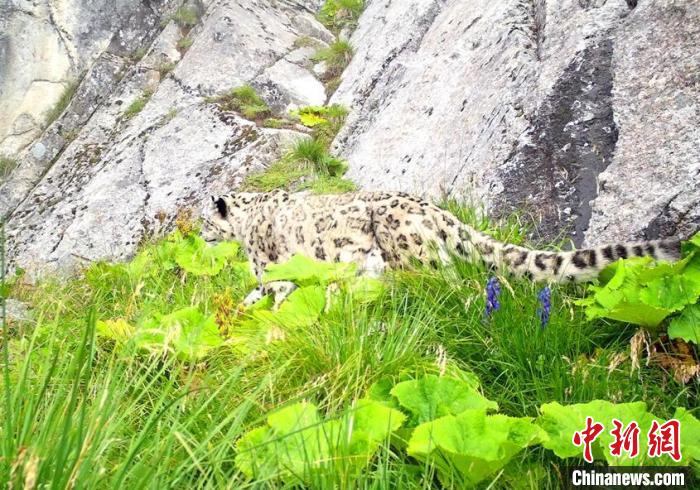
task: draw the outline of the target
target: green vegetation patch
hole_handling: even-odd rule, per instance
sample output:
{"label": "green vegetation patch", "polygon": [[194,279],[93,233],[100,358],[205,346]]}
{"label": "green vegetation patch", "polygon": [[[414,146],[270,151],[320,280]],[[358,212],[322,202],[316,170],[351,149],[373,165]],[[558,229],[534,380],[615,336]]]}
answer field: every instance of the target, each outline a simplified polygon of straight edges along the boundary
{"label": "green vegetation patch", "polygon": [[269,107],[262,98],[258,95],[253,87],[249,85],[245,85],[235,88],[226,93],[211,97],[205,99],[207,103],[213,103],[217,105],[224,111],[234,111],[239,113],[246,118],[255,121],[263,121],[271,115],[271,111]]}
{"label": "green vegetation patch", "polygon": [[[683,465],[699,459],[697,412],[697,406],[698,380],[680,383],[656,363],[643,363],[634,373],[628,354],[636,326],[603,318],[589,318],[574,302],[586,292],[577,285],[551,286],[551,317],[544,327],[539,316],[541,284],[496,275],[481,264],[457,260],[450,266],[420,266],[389,272],[380,280],[356,277],[354,265],[318,262],[302,255],[267,269],[263,281],[290,280],[299,287],[275,310],[269,297],[246,308],[240,302],[256,285],[242,250],[236,243],[209,247],[182,222],[182,231],[143,246],[133,260],[120,264],[95,262],[74,278],[26,283],[19,277],[3,279],[0,296],[18,299],[32,306],[32,320],[8,322],[2,329],[0,415],[0,480],[19,488],[29,481],[40,487],[122,488],[143,487],[259,487],[301,486],[317,488],[462,488],[475,483],[486,488],[561,488],[565,468],[581,463],[582,448],[571,449],[572,432],[584,429],[587,414],[607,424],[613,415],[646,423],[652,418],[680,420]],[[490,222],[471,209],[451,200],[446,206],[471,225],[522,245],[525,234],[516,219],[500,224]],[[487,285],[494,277],[501,283],[499,306],[487,313]],[[603,464],[609,460],[594,447],[594,458]],[[605,450],[607,438],[595,444]]]}
{"label": "green vegetation patch", "polygon": [[0,155],[0,183],[7,179],[11,173],[17,166],[17,160],[9,157]]}
{"label": "green vegetation patch", "polygon": [[126,119],[130,119],[142,111],[152,96],[153,94],[153,90],[147,89],[142,92],[142,94],[137,98],[124,110],[123,114]]}
{"label": "green vegetation patch", "polygon": [[178,40],[176,44],[176,48],[182,53],[186,51],[193,45],[194,41],[191,37],[185,36]]}
{"label": "green vegetation patch", "polygon": [[361,14],[364,8],[364,0],[326,0],[316,17],[328,28],[337,34],[342,28],[347,27],[354,29]]}
{"label": "green vegetation patch", "polygon": [[196,7],[190,6],[181,6],[173,14],[164,19],[160,24],[164,26],[167,22],[172,21],[176,22],[183,29],[189,30],[196,26],[200,19],[200,12]]}
{"label": "green vegetation patch", "polygon": [[337,40],[325,48],[319,49],[312,58],[316,62],[324,61],[325,65],[325,71],[322,76],[325,81],[339,78],[352,59],[354,50],[349,42],[345,40]]}
{"label": "green vegetation patch", "polygon": [[45,124],[47,127],[59,118],[68,106],[70,103],[78,87],[78,81],[74,81],[67,84],[58,101],[54,105],[46,114]]}
{"label": "green vegetation patch", "polygon": [[700,345],[700,325],[697,321],[700,316],[700,307],[697,303],[700,298],[700,232],[683,245],[683,259],[674,263],[659,263],[648,257],[619,260],[600,273],[601,284],[588,286],[589,296],[577,303],[584,307],[589,318],[607,318],[639,325],[650,328],[657,328],[667,317],[672,317],[668,332],[671,338],[680,338]]}

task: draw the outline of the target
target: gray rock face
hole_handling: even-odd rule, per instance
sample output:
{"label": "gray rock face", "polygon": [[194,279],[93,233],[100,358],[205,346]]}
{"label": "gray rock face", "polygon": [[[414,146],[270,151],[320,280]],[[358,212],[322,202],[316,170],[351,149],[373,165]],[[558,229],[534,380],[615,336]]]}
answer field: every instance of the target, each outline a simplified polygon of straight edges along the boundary
{"label": "gray rock face", "polygon": [[27,1],[21,0],[0,1],[0,115],[0,154],[16,154],[41,133],[47,112],[56,104],[68,86],[104,52],[124,56],[136,50],[141,43],[148,42],[162,14],[171,2],[167,0],[127,0],[116,2],[112,0],[70,0],[59,2],[44,0]]}
{"label": "gray rock face", "polygon": [[642,2],[633,10],[623,0],[573,1],[517,0],[460,2],[436,1],[370,2],[351,41],[357,52],[332,100],[352,107],[348,123],[335,141],[335,148],[350,161],[350,175],[364,187],[398,189],[437,195],[446,190],[485,203],[490,214],[499,215],[518,209],[531,213],[540,224],[538,234],[551,239],[566,230],[577,244],[685,233],[696,230],[700,221],[699,191],[700,56],[699,3],[690,1]]}
{"label": "gray rock face", "polygon": [[[286,98],[287,103],[322,103],[325,99],[324,87],[302,65],[306,62],[294,46],[296,37],[323,30],[325,40],[330,36],[306,7],[295,2],[228,1],[211,2],[200,24],[187,34],[171,22],[160,32],[143,59],[136,63],[108,51],[101,55],[81,83],[78,95],[63,116],[23,155],[20,166],[0,189],[0,212],[8,216],[7,227],[10,264],[24,267],[35,277],[45,272],[69,271],[86,262],[102,259],[118,260],[130,257],[143,239],[170,226],[180,210],[191,209],[197,212],[209,195],[234,189],[249,171],[258,170],[276,160],[301,133],[264,128],[206,102],[205,97],[247,83],[257,86],[265,85]],[[185,34],[195,42],[182,57],[176,45]],[[144,109],[127,118],[127,108],[140,99]],[[173,72],[163,74],[162,65],[176,62]],[[40,144],[46,149],[41,155],[34,151]],[[274,69],[284,63],[285,70]],[[67,139],[66,130],[74,131]]]}

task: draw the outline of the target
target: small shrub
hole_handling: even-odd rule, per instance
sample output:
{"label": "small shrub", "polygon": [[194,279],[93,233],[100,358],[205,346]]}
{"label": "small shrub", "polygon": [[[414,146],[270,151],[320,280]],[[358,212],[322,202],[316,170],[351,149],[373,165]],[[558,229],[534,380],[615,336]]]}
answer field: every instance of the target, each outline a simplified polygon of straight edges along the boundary
{"label": "small shrub", "polygon": [[77,82],[70,82],[66,87],[55,105],[47,112],[46,119],[46,125],[47,127],[60,117],[70,103],[77,89]]}
{"label": "small shrub", "polygon": [[5,156],[0,156],[0,183],[7,179],[11,173],[17,166],[17,162],[15,159]]}
{"label": "small shrub", "polygon": [[345,27],[355,28],[358,20],[364,8],[364,0],[327,0],[321,8],[317,17],[325,26],[336,33]]}
{"label": "small shrub", "polygon": [[173,71],[176,65],[172,62],[166,62],[159,64],[156,68],[162,78],[172,71]]}
{"label": "small shrub", "polygon": [[269,107],[262,98],[259,97],[254,88],[249,85],[244,85],[233,89],[227,93],[213,97],[205,98],[206,102],[217,104],[221,109],[228,111],[234,111],[242,114],[245,118],[256,121],[261,120],[271,115],[271,111]]}
{"label": "small shrub", "polygon": [[326,48],[319,49],[314,55],[312,59],[317,62],[322,61],[326,63],[326,70],[323,76],[323,80],[329,80],[340,76],[351,60],[354,51],[350,43],[344,40],[338,40],[330,45]]}
{"label": "small shrub", "polygon": [[348,112],[346,108],[337,104],[329,106],[311,106],[303,107],[291,114],[298,117],[301,123],[306,126],[312,128],[314,138],[328,148],[344,123]]}
{"label": "small shrub", "polygon": [[176,47],[180,52],[183,52],[187,50],[191,47],[194,42],[195,41],[191,38],[186,36],[182,38],[177,42]]}
{"label": "small shrub", "polygon": [[150,99],[153,94],[153,91],[147,88],[142,94],[127,107],[123,114],[126,119],[130,119],[140,112],[145,106]]}

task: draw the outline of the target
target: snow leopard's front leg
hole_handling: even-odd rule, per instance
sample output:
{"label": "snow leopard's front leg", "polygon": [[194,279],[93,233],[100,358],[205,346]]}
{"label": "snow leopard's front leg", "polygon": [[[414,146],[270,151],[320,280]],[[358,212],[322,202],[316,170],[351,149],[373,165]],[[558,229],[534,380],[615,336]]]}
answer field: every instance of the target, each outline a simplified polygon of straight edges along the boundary
{"label": "snow leopard's front leg", "polygon": [[288,281],[275,281],[263,284],[262,279],[265,268],[271,259],[264,253],[257,253],[252,250],[248,250],[249,259],[252,271],[258,282],[258,286],[248,294],[243,303],[245,306],[249,306],[269,294],[273,295],[274,301],[273,309],[277,309],[287,296],[298,287],[293,283]]}

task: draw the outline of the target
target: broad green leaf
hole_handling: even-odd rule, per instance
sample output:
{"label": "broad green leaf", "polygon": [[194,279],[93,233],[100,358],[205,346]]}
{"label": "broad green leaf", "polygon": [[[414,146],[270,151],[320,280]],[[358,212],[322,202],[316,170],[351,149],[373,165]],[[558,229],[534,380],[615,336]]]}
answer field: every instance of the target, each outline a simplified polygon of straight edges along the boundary
{"label": "broad green leaf", "polygon": [[644,284],[639,293],[639,297],[642,302],[654,308],[671,312],[679,311],[686,305],[696,302],[700,291],[700,284],[681,275],[670,275],[672,276],[660,277]]}
{"label": "broad green leaf", "polygon": [[673,339],[680,338],[688,342],[692,342],[700,346],[700,303],[696,303],[685,308],[678,317],[673,318],[669,326],[668,331],[669,337]]}
{"label": "broad green leaf", "polygon": [[658,326],[667,316],[689,304],[695,302],[700,294],[700,267],[698,270],[696,282],[693,256],[689,256],[677,263],[656,263],[650,257],[620,260],[605,269],[601,274],[602,286],[589,286],[589,297],[576,303],[586,308],[586,314],[589,319],[604,317],[650,327]]}
{"label": "broad green leaf", "polygon": [[498,409],[498,404],[487,399],[477,391],[477,387],[466,381],[449,377],[438,377],[434,375],[427,375],[419,379],[398,383],[391,391],[391,394],[396,397],[400,405],[411,413],[411,425],[415,425],[433,420],[446,415],[456,415],[466,410],[475,409],[486,411]]}
{"label": "broad green leaf", "polygon": [[[446,486],[462,487],[475,485],[505,466],[512,458],[526,447],[546,440],[547,434],[528,418],[515,418],[502,415],[487,415],[483,409],[465,410],[457,415],[449,415],[417,426],[410,439],[408,447],[408,454],[422,461],[430,461],[436,464],[440,478]],[[455,473],[461,477],[462,481],[453,481],[447,478]]]}
{"label": "broad green leaf", "polygon": [[115,320],[96,321],[96,330],[98,334],[107,338],[114,340],[119,343],[125,343],[135,336],[136,329],[125,320],[123,319],[113,319]]}
{"label": "broad green leaf", "polygon": [[182,269],[194,275],[202,275],[213,276],[217,274],[222,270],[228,259],[235,258],[239,249],[239,245],[234,242],[221,242],[214,246],[208,246],[204,240],[200,237],[195,235],[191,235],[179,245],[175,255],[175,260]]}
{"label": "broad green leaf", "polygon": [[675,412],[673,418],[680,422],[681,430],[680,438],[681,440],[681,450],[682,460],[687,465],[690,461],[694,461],[700,464],[700,421],[692,415],[683,407],[678,407]]}
{"label": "broad green leaf", "polygon": [[275,281],[290,281],[301,286],[321,284],[322,285],[348,278],[354,277],[356,273],[356,265],[351,263],[333,263],[317,261],[302,255],[296,254],[288,261],[282,264],[272,264],[268,265],[262,279],[264,283]]}
{"label": "broad green leaf", "polygon": [[309,127],[313,127],[321,124],[328,123],[327,119],[324,118],[314,113],[310,112],[300,113],[299,116],[300,120],[303,125]]}
{"label": "broad green leaf", "polygon": [[237,444],[236,466],[249,478],[268,479],[280,479],[288,483],[308,482],[316,474],[337,471],[357,473],[367,465],[381,443],[388,438],[389,434],[400,426],[406,416],[401,413],[372,400],[359,400],[353,409],[349,410],[338,419],[324,420],[320,415],[316,406],[306,402],[298,403],[279,410],[268,416],[266,426],[254,429],[243,436]]}
{"label": "broad green leaf", "polygon": [[261,323],[268,325],[276,325],[290,328],[310,326],[315,324],[323,311],[325,304],[325,291],[323,287],[319,286],[306,286],[297,289],[290,294],[282,303],[277,311],[272,311],[259,308],[251,311],[252,318]]}
{"label": "broad green leaf", "polygon": [[[213,315],[207,316],[201,313],[197,307],[190,307],[178,310],[170,314],[161,316],[159,315],[143,323],[144,332],[137,331],[141,336],[138,343],[152,350],[166,350],[170,347],[180,357],[190,360],[196,360],[204,356],[212,349],[224,345],[221,338]],[[163,346],[156,343],[162,338]],[[150,330],[151,335],[143,336]]]}

